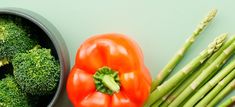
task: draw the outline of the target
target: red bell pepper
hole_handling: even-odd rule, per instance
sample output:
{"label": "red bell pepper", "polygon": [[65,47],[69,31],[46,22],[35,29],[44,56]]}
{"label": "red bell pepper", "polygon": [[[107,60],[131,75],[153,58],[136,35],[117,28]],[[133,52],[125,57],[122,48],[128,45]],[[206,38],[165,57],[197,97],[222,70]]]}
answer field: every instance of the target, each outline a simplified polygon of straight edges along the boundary
{"label": "red bell pepper", "polygon": [[67,83],[67,89],[68,97],[75,107],[141,107],[148,96],[150,92],[151,77],[149,72],[144,64],[143,56],[141,51],[138,45],[134,41],[127,37],[123,35],[119,34],[104,34],[100,35],[94,36],[85,41],[80,47],[77,52],[75,64],[72,69],[69,75]]}

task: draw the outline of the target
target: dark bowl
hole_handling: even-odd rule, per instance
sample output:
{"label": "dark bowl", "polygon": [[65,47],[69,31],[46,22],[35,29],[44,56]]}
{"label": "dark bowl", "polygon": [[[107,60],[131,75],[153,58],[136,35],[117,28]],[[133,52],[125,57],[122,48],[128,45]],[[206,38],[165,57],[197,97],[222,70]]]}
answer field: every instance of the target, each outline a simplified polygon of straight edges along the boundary
{"label": "dark bowl", "polygon": [[[32,29],[33,38],[36,38],[39,42],[40,45],[46,48],[50,48],[52,51],[53,56],[60,61],[61,68],[60,79],[58,86],[55,93],[51,95],[40,98],[39,97],[39,101],[38,106],[42,107],[45,106],[54,106],[58,101],[58,100],[62,95],[62,94],[65,90],[66,82],[69,71],[70,66],[68,50],[67,49],[64,40],[63,40],[61,35],[59,32],[50,22],[40,15],[28,10],[19,8],[0,8],[0,15],[9,15],[17,17],[21,17],[23,19],[24,23],[31,27],[33,30]],[[7,66],[3,69],[12,69],[11,66]]]}

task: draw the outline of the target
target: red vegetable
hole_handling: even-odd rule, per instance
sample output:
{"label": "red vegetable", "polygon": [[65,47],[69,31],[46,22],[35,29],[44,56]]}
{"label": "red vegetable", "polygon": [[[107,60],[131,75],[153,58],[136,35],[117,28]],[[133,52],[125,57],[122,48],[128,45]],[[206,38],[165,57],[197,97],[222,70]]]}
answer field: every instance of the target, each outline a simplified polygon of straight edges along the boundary
{"label": "red vegetable", "polygon": [[75,107],[141,107],[147,98],[149,94],[150,90],[151,77],[147,69],[144,64],[143,56],[141,51],[137,44],[132,40],[123,35],[119,34],[104,34],[91,37],[82,44],[78,50],[76,57],[75,64],[72,69],[69,75],[67,83],[67,90],[68,96],[71,101]]}

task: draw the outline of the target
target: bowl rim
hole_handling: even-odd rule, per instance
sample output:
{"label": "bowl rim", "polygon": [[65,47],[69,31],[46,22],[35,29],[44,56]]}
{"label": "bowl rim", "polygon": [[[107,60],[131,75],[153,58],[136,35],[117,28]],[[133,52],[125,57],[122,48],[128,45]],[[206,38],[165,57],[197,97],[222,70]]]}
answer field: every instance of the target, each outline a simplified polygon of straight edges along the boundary
{"label": "bowl rim", "polygon": [[49,104],[48,106],[50,107],[55,105],[59,98],[60,97],[62,96],[62,92],[65,91],[66,83],[68,75],[70,69],[70,65],[68,49],[63,38],[62,37],[60,33],[55,26],[50,23],[47,19],[36,13],[32,11],[26,9],[11,7],[7,7],[9,8],[0,8],[0,14],[4,14],[15,15],[21,17],[30,21],[39,27],[39,28],[43,30],[52,42],[54,46],[58,56],[60,62],[61,68],[60,78],[56,92]]}

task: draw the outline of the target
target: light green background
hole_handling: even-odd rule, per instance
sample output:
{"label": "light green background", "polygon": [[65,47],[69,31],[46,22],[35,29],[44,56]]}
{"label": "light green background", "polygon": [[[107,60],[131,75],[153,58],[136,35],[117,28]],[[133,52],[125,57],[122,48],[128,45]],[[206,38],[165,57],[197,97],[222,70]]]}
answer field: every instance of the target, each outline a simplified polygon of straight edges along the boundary
{"label": "light green background", "polygon": [[[84,40],[92,35],[106,33],[114,32],[126,34],[138,42],[143,51],[145,58],[145,62],[151,72],[151,73],[154,78],[157,73],[167,62],[171,57],[181,46],[185,40],[191,33],[200,21],[207,13],[212,8],[218,8],[218,14],[213,22],[202,34],[187,54],[183,61],[176,69],[180,68],[199,53],[208,43],[212,41],[215,36],[225,32],[231,34],[235,34],[235,9],[235,0],[174,0],[130,0],[36,0],[0,0],[0,7],[18,7],[28,9],[41,15],[46,18],[59,29],[68,47],[70,55],[71,64],[73,65],[75,55],[78,47]],[[60,100],[61,103],[56,106],[67,106],[68,100]]]}

